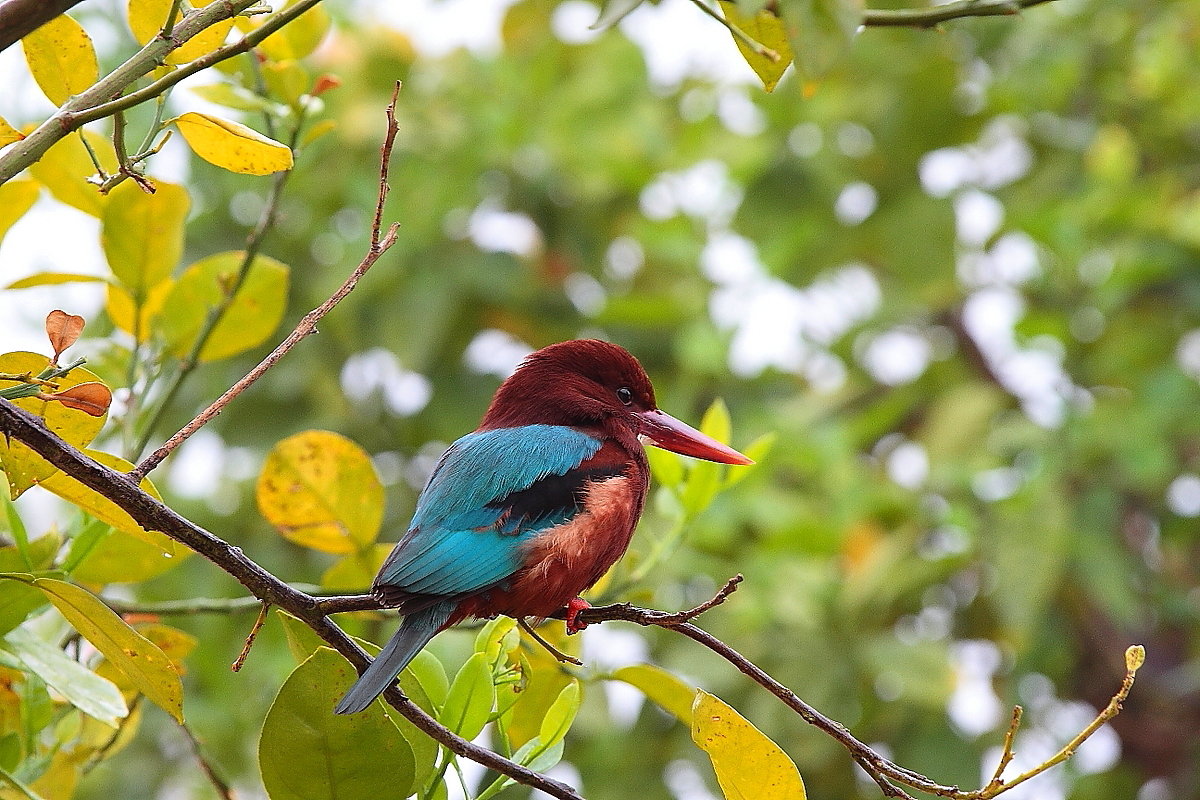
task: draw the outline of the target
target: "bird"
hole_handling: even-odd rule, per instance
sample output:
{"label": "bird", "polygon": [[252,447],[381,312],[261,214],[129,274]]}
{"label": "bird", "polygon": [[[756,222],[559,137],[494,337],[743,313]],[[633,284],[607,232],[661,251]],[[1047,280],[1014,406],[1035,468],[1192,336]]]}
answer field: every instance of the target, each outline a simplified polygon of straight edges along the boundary
{"label": "bird", "polygon": [[409,527],[381,566],[371,591],[382,605],[395,608],[404,617],[399,628],[335,707],[335,714],[357,713],[368,707],[437,633],[469,618],[547,618],[565,609],[566,631],[574,634],[587,625],[577,617],[589,604],[580,597],[618,561],[629,545],[648,493],[649,469],[643,442],[690,457],[734,465],[752,465],[750,458],[658,409],[651,381],[636,358],[624,348],[606,341],[587,339],[555,343],[529,354],[498,388],[478,428],[454,442],[441,457],[417,501]]}

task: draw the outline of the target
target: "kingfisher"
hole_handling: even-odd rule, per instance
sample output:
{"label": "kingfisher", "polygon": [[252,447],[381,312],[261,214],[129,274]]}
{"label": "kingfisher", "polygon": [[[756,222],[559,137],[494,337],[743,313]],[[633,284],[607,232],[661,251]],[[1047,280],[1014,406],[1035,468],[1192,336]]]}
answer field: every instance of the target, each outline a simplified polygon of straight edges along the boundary
{"label": "kingfisher", "polygon": [[437,633],[467,618],[545,618],[564,610],[569,634],[586,627],[577,615],[590,605],[579,596],[598,581],[626,551],[645,503],[650,473],[643,443],[701,459],[736,465],[753,464],[746,456],[658,409],[650,379],[634,356],[617,345],[598,340],[574,340],[551,345],[530,354],[496,392],[478,428],[454,442],[442,456],[417,502],[410,525],[381,567],[371,590],[383,605],[396,608],[403,617],[402,625],[336,706],[338,715],[364,710]]}

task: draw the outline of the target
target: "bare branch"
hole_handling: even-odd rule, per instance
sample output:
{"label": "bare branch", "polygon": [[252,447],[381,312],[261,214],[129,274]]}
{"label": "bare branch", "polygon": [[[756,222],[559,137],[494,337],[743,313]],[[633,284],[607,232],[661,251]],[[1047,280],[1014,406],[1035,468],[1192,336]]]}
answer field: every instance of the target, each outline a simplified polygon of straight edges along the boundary
{"label": "bare branch", "polygon": [[0,5],[0,51],[4,50],[42,25],[78,4],[82,0],[4,0]]}
{"label": "bare branch", "polygon": [[868,9],[863,12],[862,24],[867,27],[907,27],[928,28],[950,20],[969,17],[1004,16],[1018,15],[1023,9],[1049,2],[1054,0],[955,0],[951,2],[922,9]]}
{"label": "bare branch", "polygon": [[381,233],[383,211],[389,189],[388,180],[391,155],[398,129],[395,110],[401,83],[397,80],[391,101],[386,111],[388,123],[387,132],[381,148],[380,176],[370,244],[367,253],[343,283],[327,300],[304,316],[291,333],[253,369],[140,463],[130,475],[135,480],[139,480],[160,464],[171,452],[209,421],[221,413],[225,406],[255,382],[301,341],[316,330],[317,323],[348,295],[371,267],[397,240],[398,223],[393,223],[385,235]]}

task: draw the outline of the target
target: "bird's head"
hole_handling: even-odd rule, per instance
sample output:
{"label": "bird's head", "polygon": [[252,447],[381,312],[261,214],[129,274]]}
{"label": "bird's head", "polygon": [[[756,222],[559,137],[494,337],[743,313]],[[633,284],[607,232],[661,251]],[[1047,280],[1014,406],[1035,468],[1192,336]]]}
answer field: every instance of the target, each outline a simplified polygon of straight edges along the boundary
{"label": "bird's head", "polygon": [[603,429],[622,438],[632,438],[685,455],[728,464],[749,464],[754,463],[740,453],[658,409],[650,380],[635,357],[619,346],[599,340],[573,340],[548,346],[531,354],[498,389],[480,427],[490,429],[536,424],[546,424]]}

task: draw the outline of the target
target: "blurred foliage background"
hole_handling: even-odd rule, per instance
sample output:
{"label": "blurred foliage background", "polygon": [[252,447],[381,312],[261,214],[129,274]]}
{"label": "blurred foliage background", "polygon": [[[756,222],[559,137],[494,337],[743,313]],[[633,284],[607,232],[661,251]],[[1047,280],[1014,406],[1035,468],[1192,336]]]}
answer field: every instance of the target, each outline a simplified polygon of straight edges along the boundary
{"label": "blurred foliage background", "polygon": [[[155,475],[170,503],[289,581],[318,583],[332,559],[280,540],[254,508],[254,476],[273,443],[304,428],[337,430],[370,451],[388,491],[384,540],[399,536],[439,449],[475,425],[498,381],[527,350],[576,336],[602,336],[633,350],[654,380],[662,408],[694,422],[718,396],[732,409],[735,447],[771,431],[778,436],[764,463],[690,525],[680,549],[619,598],[670,610],[700,602],[735,571],[747,577],[736,595],[701,623],[866,741],[941,782],[973,787],[989,776],[1012,703],[1027,708],[1017,763],[1043,760],[1105,704],[1121,679],[1125,646],[1145,643],[1149,657],[1123,713],[1072,762],[1029,785],[1025,798],[1200,798],[1200,542],[1200,121],[1200,6],[1186,0],[1059,0],[1008,18],[954,20],[935,31],[863,29],[825,75],[787,78],[769,95],[742,68],[656,67],[666,50],[694,51],[670,21],[699,13],[681,2],[642,8],[608,33],[586,31],[597,10],[588,3],[523,0],[504,10],[499,46],[430,51],[389,24],[404,10],[330,2],[335,28],[307,65],[342,82],[321,98],[337,129],[301,151],[264,252],[293,267],[285,326],[326,297],[364,252],[386,102],[395,78],[403,79],[389,216],[401,221],[400,241],[309,339]],[[718,791],[687,731],[653,707],[594,683],[567,741],[565,773],[590,798],[705,798]],[[208,615],[171,619],[200,638],[185,679],[190,726],[245,798],[259,792],[253,753],[265,708],[292,665],[277,624],[268,625],[240,675],[229,672],[253,617]],[[778,742],[797,763],[813,798],[877,797],[840,748],[729,667],[678,636],[610,624],[584,633],[588,663],[602,668],[647,658],[723,697]],[[155,711],[126,750],[87,775],[78,797],[211,797],[179,729]],[[192,160],[185,166],[192,199],[184,263],[241,246],[268,184]],[[240,595],[234,582],[197,558],[126,590],[131,601]],[[164,438],[260,358],[264,349],[200,368],[156,433]],[[123,345],[99,315],[90,327],[92,368],[123,386]],[[629,556],[633,565],[670,523],[652,504]],[[448,664],[465,657],[472,633],[446,633],[433,646]],[[80,21],[128,37],[111,13],[82,5]],[[375,619],[356,630],[378,638],[392,622]]]}

